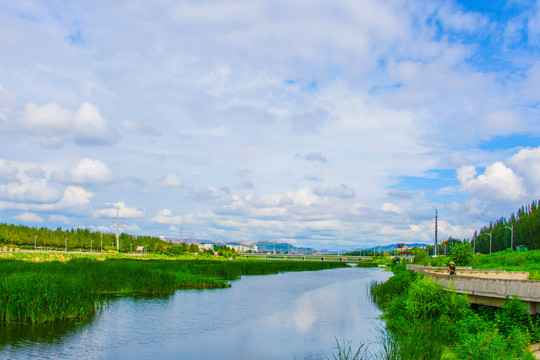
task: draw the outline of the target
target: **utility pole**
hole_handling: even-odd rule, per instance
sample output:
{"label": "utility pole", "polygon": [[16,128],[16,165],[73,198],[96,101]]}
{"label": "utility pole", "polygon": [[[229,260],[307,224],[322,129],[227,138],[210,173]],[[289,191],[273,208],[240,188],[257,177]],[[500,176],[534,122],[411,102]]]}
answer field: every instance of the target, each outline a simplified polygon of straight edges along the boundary
{"label": "utility pole", "polygon": [[116,243],[117,249],[119,252],[119,211],[117,208],[116,225]]}
{"label": "utility pole", "polygon": [[434,256],[437,256],[437,230],[438,213],[436,208],[435,215],[435,243],[434,252]]}

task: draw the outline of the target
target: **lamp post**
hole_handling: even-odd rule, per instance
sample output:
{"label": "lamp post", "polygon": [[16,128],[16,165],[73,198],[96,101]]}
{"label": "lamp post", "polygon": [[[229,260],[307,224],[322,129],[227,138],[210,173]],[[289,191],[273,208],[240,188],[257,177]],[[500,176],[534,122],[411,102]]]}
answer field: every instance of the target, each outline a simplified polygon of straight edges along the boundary
{"label": "lamp post", "polygon": [[34,248],[36,251],[37,245],[37,236],[35,236],[34,243]]}
{"label": "lamp post", "polygon": [[490,254],[492,254],[492,232],[489,233],[490,239]]}
{"label": "lamp post", "polygon": [[65,238],[65,250],[67,253],[67,238]]}
{"label": "lamp post", "polygon": [[513,232],[514,228],[513,230],[513,224],[511,227],[505,226],[505,228],[507,228],[511,230],[511,248],[513,251]]}

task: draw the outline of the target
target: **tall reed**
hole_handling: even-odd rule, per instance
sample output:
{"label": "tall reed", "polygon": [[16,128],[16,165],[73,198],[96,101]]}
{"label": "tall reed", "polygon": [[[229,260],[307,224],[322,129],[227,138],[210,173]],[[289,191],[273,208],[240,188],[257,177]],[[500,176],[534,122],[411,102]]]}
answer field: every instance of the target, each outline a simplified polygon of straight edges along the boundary
{"label": "tall reed", "polygon": [[0,280],[0,321],[9,322],[14,321],[36,323],[70,319],[80,321],[93,315],[103,304],[103,295],[119,293],[130,294],[169,295],[180,289],[188,289],[221,288],[229,286],[229,281],[238,279],[241,275],[257,275],[291,271],[319,270],[346,266],[345,263],[289,261],[238,260],[234,261],[202,260],[150,260],[128,259],[108,259],[99,261],[83,257],[64,262],[55,261],[37,262],[10,260],[0,260],[0,272],[3,276]]}

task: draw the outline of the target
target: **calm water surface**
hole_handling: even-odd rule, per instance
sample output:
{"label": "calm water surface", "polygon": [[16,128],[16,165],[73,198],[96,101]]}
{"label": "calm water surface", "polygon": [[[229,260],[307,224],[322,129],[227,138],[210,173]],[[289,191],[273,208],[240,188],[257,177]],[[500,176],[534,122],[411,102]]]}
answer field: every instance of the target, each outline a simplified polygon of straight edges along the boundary
{"label": "calm water surface", "polygon": [[0,328],[0,358],[5,359],[267,359],[322,359],[336,353],[336,338],[342,343],[350,341],[355,348],[361,343],[375,342],[379,312],[368,299],[367,286],[371,280],[385,281],[392,274],[378,269],[349,268],[312,272],[295,272],[273,275],[243,277],[227,289],[196,291],[178,291],[171,297],[164,299],[118,298],[86,324],[38,328],[20,327]]}

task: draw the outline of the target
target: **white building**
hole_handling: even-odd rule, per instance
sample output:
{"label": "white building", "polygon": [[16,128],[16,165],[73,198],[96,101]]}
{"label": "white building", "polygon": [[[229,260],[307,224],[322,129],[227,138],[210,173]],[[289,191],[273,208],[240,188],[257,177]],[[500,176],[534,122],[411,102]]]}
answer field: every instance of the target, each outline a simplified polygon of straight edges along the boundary
{"label": "white building", "polygon": [[205,244],[199,244],[198,246],[200,251],[201,250],[209,250],[214,251],[214,244],[211,244],[207,243]]}

